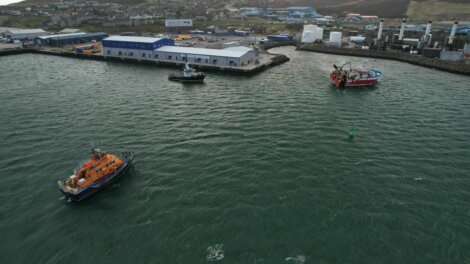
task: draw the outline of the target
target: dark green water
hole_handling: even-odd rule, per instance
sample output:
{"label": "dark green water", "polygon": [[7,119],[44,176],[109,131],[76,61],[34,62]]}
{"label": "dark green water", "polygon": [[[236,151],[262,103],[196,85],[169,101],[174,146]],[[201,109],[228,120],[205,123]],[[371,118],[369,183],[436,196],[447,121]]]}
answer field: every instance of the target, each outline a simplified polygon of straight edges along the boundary
{"label": "dark green water", "polygon": [[[332,87],[327,77],[331,64],[347,61],[347,57],[298,52],[289,47],[272,50],[289,55],[290,62],[250,78],[219,75],[209,76],[205,85],[185,86],[167,81],[168,69],[35,55],[19,55],[0,58],[0,228],[0,263],[204,263],[214,261],[218,263],[470,263],[470,78],[391,61],[370,60],[371,64],[384,71],[385,77],[377,88],[342,91]],[[136,160],[129,173],[113,185],[80,204],[69,203],[60,196],[56,181],[69,175],[77,163],[88,157],[91,141],[111,152],[130,150],[136,152]],[[347,138],[350,127],[356,127],[356,139]]]}

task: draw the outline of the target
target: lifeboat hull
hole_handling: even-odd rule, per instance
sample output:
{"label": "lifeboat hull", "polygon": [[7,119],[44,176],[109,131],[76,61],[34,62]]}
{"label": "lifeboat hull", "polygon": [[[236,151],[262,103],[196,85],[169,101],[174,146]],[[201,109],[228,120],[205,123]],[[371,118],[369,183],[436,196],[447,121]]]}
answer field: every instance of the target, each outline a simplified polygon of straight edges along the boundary
{"label": "lifeboat hull", "polygon": [[338,79],[334,73],[330,73],[330,78],[333,84],[337,87],[341,88],[360,87],[366,87],[375,85],[378,81],[380,79],[376,78],[356,79],[357,80],[347,79],[344,84],[342,84],[340,79]]}
{"label": "lifeboat hull", "polygon": [[61,188],[59,188],[61,192],[65,195],[66,198],[74,202],[78,202],[81,201],[114,182],[120,176],[128,169],[132,162],[134,158],[134,152],[124,152],[118,155],[118,156],[123,162],[122,166],[114,172],[102,177],[98,180],[74,193],[65,190]]}
{"label": "lifeboat hull", "polygon": [[199,75],[185,77],[180,75],[170,75],[168,78],[168,80],[176,82],[185,83],[203,83],[205,78],[205,75],[201,74],[197,74]]}

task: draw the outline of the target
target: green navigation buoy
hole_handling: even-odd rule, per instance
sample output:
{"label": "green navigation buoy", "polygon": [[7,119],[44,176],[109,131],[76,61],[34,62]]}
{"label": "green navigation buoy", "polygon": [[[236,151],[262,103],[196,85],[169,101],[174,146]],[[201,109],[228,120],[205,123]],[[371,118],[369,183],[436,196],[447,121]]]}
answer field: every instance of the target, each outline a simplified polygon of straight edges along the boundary
{"label": "green navigation buoy", "polygon": [[354,127],[351,127],[349,131],[349,138],[351,138],[351,139],[355,137],[355,135],[356,131]]}

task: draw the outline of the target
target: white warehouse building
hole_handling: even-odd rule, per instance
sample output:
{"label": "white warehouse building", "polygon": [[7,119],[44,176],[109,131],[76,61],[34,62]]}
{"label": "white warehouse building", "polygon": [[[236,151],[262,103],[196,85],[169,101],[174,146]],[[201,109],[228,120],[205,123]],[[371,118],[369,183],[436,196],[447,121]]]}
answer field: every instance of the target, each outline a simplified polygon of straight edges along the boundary
{"label": "white warehouse building", "polygon": [[48,33],[42,29],[9,29],[4,32],[4,36],[11,39],[18,40],[32,40],[37,37],[41,36],[45,36],[49,34]]}
{"label": "white warehouse building", "polygon": [[223,49],[216,49],[198,48],[188,47],[164,46],[163,47],[156,49],[154,53],[154,58],[158,60],[177,62],[184,62],[223,66],[234,66],[238,67],[253,63],[255,63],[258,59],[258,54],[254,49],[242,46],[236,47],[231,47]]}
{"label": "white warehouse building", "polygon": [[169,28],[174,27],[180,28],[183,27],[192,27],[193,25],[193,20],[191,19],[166,19],[165,22],[165,27]]}

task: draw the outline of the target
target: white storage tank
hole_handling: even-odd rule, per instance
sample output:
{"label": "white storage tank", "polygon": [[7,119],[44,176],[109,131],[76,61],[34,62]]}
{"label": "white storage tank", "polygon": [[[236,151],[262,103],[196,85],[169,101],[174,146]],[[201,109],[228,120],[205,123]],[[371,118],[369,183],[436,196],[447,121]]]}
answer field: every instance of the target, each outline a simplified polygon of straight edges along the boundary
{"label": "white storage tank", "polygon": [[330,33],[329,42],[334,43],[339,47],[343,46],[342,45],[342,33],[340,32],[332,32]]}
{"label": "white storage tank", "polygon": [[322,40],[323,38],[323,28],[319,27],[318,27],[315,32],[315,40]]}
{"label": "white storage tank", "polygon": [[304,25],[304,27],[303,31],[307,31],[314,32],[316,31],[317,27],[316,25]]}
{"label": "white storage tank", "polygon": [[440,60],[442,61],[459,62],[463,59],[463,51],[458,51],[456,52],[443,50],[440,54]]}
{"label": "white storage tank", "polygon": [[351,36],[350,39],[351,42],[360,43],[364,42],[365,41],[365,37],[363,36]]}
{"label": "white storage tank", "polygon": [[302,33],[302,37],[301,42],[304,43],[313,43],[315,40],[315,36],[314,32],[310,31],[305,31]]}
{"label": "white storage tank", "polygon": [[464,51],[463,49],[465,55],[470,55],[470,43],[466,43],[464,47]]}

